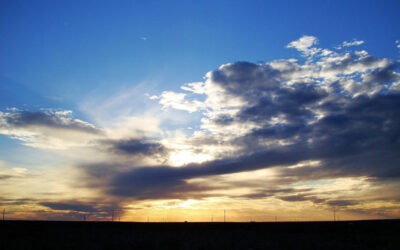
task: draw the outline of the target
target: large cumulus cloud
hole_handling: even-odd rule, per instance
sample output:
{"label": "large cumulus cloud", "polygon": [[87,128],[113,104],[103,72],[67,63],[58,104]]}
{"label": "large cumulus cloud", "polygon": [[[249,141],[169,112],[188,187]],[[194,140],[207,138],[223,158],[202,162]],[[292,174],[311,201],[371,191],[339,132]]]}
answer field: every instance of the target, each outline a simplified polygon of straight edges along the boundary
{"label": "large cumulus cloud", "polygon": [[[104,182],[106,192],[111,195],[141,199],[177,197],[184,198],[211,188],[193,184],[190,179],[275,167],[279,167],[282,179],[291,177],[291,184],[298,181],[351,176],[377,179],[400,178],[400,92],[395,88],[399,83],[398,63],[390,59],[373,57],[363,50],[340,52],[316,47],[318,39],[306,36],[289,44],[287,48],[295,48],[301,52],[305,60],[284,59],[262,64],[243,62],[224,64],[214,71],[208,72],[204,82],[189,83],[182,87],[185,93],[166,92],[158,97],[160,103],[165,108],[174,108],[193,112],[197,111],[203,114],[201,129],[185,142],[202,152],[202,145],[229,148],[212,155],[212,160],[201,163],[188,164],[178,168],[169,165],[124,167],[116,168]],[[92,176],[98,176],[98,170],[111,169],[114,163],[108,163],[97,169],[96,164],[86,168],[87,173]],[[308,161],[317,161],[321,164],[317,167],[305,166],[293,168],[289,166]],[[308,197],[315,202],[323,202],[315,196],[297,196],[304,200]],[[290,196],[279,196],[284,200],[299,200]],[[170,96],[180,96],[180,98],[170,98]],[[328,205],[335,201],[326,201]],[[203,141],[201,145],[194,142]],[[196,98],[199,94],[204,97]]]}

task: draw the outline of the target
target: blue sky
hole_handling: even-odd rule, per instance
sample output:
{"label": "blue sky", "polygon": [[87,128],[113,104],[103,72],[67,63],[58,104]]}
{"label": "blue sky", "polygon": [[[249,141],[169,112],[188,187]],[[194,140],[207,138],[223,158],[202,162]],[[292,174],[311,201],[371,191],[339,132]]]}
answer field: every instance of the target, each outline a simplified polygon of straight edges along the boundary
{"label": "blue sky", "polygon": [[[397,145],[390,144],[381,159],[388,159],[387,172],[382,173],[364,159],[352,159],[361,165],[344,169],[328,157],[346,158],[346,152],[330,157],[315,151],[313,141],[325,145],[326,141],[309,140],[312,157],[303,159],[289,149],[276,147],[295,143],[307,133],[299,130],[299,113],[307,117],[317,117],[321,122],[302,120],[304,126],[314,126],[328,134],[338,133],[335,127],[328,127],[331,117],[339,127],[350,120],[366,121],[351,110],[354,105],[365,105],[364,97],[376,105],[376,110],[390,107],[398,100],[399,78],[398,68],[400,32],[400,1],[0,1],[0,118],[0,177],[8,180],[14,191],[0,193],[0,197],[23,198],[24,187],[13,176],[35,183],[35,194],[30,194],[32,207],[59,202],[78,205],[95,204],[99,192],[107,198],[107,206],[127,206],[134,200],[163,198],[166,203],[176,198],[185,203],[193,197],[214,198],[203,193],[210,190],[219,191],[212,185],[217,177],[230,185],[227,190],[238,188],[224,176],[260,170],[259,163],[251,161],[262,153],[273,158],[272,149],[291,153],[281,158],[294,159],[286,166],[322,166],[324,171],[315,173],[316,179],[305,179],[303,172],[297,174],[295,181],[272,179],[276,186],[256,187],[276,196],[271,202],[310,201],[324,209],[330,204],[343,204],[349,218],[378,218],[376,210],[367,215],[353,214],[359,203],[352,201],[362,193],[344,193],[336,198],[301,193],[297,188],[320,181],[331,191],[347,185],[373,185],[364,178],[379,178],[395,169],[391,164],[397,160],[392,154]],[[346,104],[338,114],[324,106],[311,105],[316,98],[327,103],[333,100]],[[61,200],[36,194],[50,188],[37,184],[47,181],[60,193]],[[215,165],[245,161],[249,166],[233,171],[230,165],[223,171],[214,171]],[[362,137],[357,131],[372,133],[367,125],[358,130],[352,127],[346,136],[356,142]],[[380,118],[375,109],[366,112],[389,124],[397,124],[392,112]],[[396,195],[397,179],[376,188]],[[400,206],[388,198],[386,216],[390,217]],[[268,106],[265,97],[271,94],[281,97],[281,103]],[[374,132],[377,142],[388,136],[386,127]],[[138,179],[136,171],[143,171],[143,186],[132,186],[130,182]],[[348,151],[378,154],[382,148],[356,150],[349,146]],[[159,169],[160,174],[151,179],[145,166],[154,166]],[[83,195],[77,201],[70,197],[78,185]],[[152,189],[146,182],[159,183],[163,192]],[[260,136],[257,147],[249,143],[251,136]],[[84,186],[75,184],[83,175],[89,180]],[[249,186],[248,197],[259,197],[257,192]],[[201,179],[203,186],[191,186],[190,181]],[[63,185],[51,182],[65,174]],[[184,189],[186,197],[175,196],[178,188]],[[273,174],[292,173],[287,169],[277,169]],[[314,213],[310,207],[300,206],[306,214]],[[47,216],[65,216],[49,209]],[[222,195],[234,205],[241,189],[236,198]],[[199,172],[193,164],[199,164],[206,169]],[[172,168],[188,166],[182,173]],[[99,179],[106,172],[112,180]],[[233,178],[252,179],[251,174]],[[171,183],[163,183],[166,175],[171,178]],[[340,174],[331,170],[332,166],[340,168]],[[127,218],[141,219],[127,212]],[[15,217],[26,218],[24,214],[16,212]],[[277,84],[273,71],[281,77]],[[285,195],[276,190],[292,190]],[[290,109],[298,104],[299,110]]]}
{"label": "blue sky", "polygon": [[400,5],[398,1],[309,1],[127,1],[33,1],[1,1],[0,50],[0,71],[2,85],[9,85],[0,107],[20,106],[26,103],[31,106],[44,107],[76,108],[76,104],[92,90],[112,91],[120,85],[134,85],[149,79],[155,82],[155,92],[165,89],[176,89],[183,83],[201,80],[204,74],[224,63],[244,60],[254,62],[297,56],[295,51],[283,48],[287,43],[303,35],[317,36],[323,46],[333,46],[354,38],[366,41],[370,52],[380,57],[399,55],[394,42],[399,39],[399,20],[397,16]]}

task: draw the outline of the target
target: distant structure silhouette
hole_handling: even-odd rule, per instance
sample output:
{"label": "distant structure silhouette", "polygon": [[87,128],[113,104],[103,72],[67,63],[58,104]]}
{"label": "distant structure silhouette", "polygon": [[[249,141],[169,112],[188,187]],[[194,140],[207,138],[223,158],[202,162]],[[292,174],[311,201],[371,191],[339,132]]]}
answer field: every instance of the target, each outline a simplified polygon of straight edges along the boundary
{"label": "distant structure silhouette", "polygon": [[4,222],[5,219],[5,207],[3,210],[3,215],[2,216]]}
{"label": "distant structure silhouette", "polygon": [[[118,211],[119,212],[121,210],[117,209],[113,209],[111,210],[112,212],[112,216],[111,221],[114,222],[115,213],[118,214],[118,217],[119,215]],[[119,217],[119,221],[120,221],[120,217]]]}
{"label": "distant structure silhouette", "polygon": [[333,216],[335,222],[336,220],[336,207],[333,207]]}

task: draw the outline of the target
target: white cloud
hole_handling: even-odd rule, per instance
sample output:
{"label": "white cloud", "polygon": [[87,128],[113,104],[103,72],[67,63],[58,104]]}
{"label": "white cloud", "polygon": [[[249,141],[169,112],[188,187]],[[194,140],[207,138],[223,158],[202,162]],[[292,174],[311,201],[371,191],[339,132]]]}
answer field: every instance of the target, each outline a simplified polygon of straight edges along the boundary
{"label": "white cloud", "polygon": [[153,95],[149,97],[150,100],[154,100],[159,99],[159,97],[155,95]]}
{"label": "white cloud", "polygon": [[158,135],[162,134],[162,130],[160,128],[160,119],[155,117],[145,116],[129,116],[120,118],[111,125],[105,129],[107,137],[113,139],[132,138],[151,137],[155,135]]}
{"label": "white cloud", "polygon": [[[386,89],[391,90],[397,89],[397,85],[383,84],[378,79],[374,80],[375,75],[371,72],[384,70],[391,65],[392,61],[385,58],[381,59],[372,57],[365,50],[350,52],[338,53],[331,50],[313,47],[318,43],[318,38],[311,36],[304,36],[299,39],[290,43],[286,48],[294,48],[308,56],[319,55],[302,63],[295,59],[285,59],[273,61],[264,65],[232,63],[223,64],[215,71],[208,72],[205,76],[205,81],[184,84],[181,88],[184,92],[164,91],[158,98],[164,109],[168,107],[175,109],[191,112],[199,111],[203,116],[199,130],[192,131],[195,136],[184,140],[184,145],[194,145],[194,141],[208,141],[218,145],[214,151],[206,153],[211,159],[238,152],[239,148],[231,146],[225,148],[220,146],[245,135],[256,129],[267,125],[274,126],[289,123],[283,116],[272,116],[269,120],[265,119],[264,123],[248,121],[236,121],[228,122],[230,118],[236,116],[247,107],[252,107],[252,100],[257,101],[261,97],[268,95],[267,88],[295,89],[297,84],[309,84],[329,93],[340,90],[341,94],[354,97],[361,95],[373,96]],[[277,144],[286,145],[291,142],[285,140],[260,142],[264,145]],[[325,113],[315,110],[315,117],[309,120],[310,124],[324,117]],[[204,147],[196,146],[195,151],[204,153]],[[352,46],[362,44],[364,41],[352,41]],[[170,143],[171,148],[175,148],[176,143]],[[350,42],[344,42],[344,46],[350,46]],[[247,97],[254,95],[254,99]],[[202,95],[201,99],[196,95]]]}
{"label": "white cloud", "polygon": [[345,40],[342,44],[343,47],[358,46],[363,44],[365,42],[361,40],[354,40],[350,42],[346,41]]}
{"label": "white cloud", "polygon": [[19,110],[18,108],[14,107],[7,107],[6,110],[9,111],[15,112]]}
{"label": "white cloud", "polygon": [[205,104],[203,102],[195,100],[191,101],[186,100],[186,94],[169,91],[165,91],[161,94],[159,104],[163,105],[163,109],[170,107],[171,107],[178,110],[184,110],[190,112],[190,113],[195,112],[201,110],[205,108]]}
{"label": "white cloud", "polygon": [[55,111],[55,115],[59,116],[62,117],[60,116],[68,117],[72,117],[72,111],[70,110],[64,110],[60,111]]}
{"label": "white cloud", "polygon": [[12,168],[13,171],[18,174],[26,174],[28,171],[28,169],[24,168]]}
{"label": "white cloud", "polygon": [[294,48],[301,52],[306,56],[312,56],[319,52],[321,50],[318,48],[313,48],[313,46],[318,44],[318,40],[316,37],[312,36],[308,36],[304,35],[299,39],[295,41],[290,42],[286,47],[289,48]]}
{"label": "white cloud", "polygon": [[206,89],[206,84],[203,82],[192,82],[194,83],[189,83],[181,87],[181,89],[197,94],[205,94],[207,90]]}

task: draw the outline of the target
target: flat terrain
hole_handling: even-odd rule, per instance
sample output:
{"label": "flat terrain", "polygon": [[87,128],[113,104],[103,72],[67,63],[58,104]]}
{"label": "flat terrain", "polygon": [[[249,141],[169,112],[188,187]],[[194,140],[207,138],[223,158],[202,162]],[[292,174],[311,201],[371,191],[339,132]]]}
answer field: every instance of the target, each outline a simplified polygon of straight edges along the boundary
{"label": "flat terrain", "polygon": [[377,221],[318,222],[289,222],[267,223],[138,223],[116,222],[65,222],[43,221],[0,221],[0,250],[25,249],[141,249],[242,249],[400,249],[400,220],[379,220]]}

